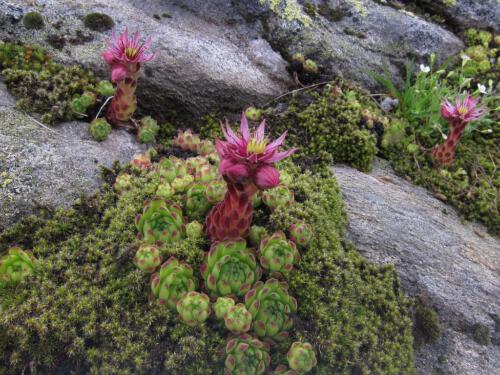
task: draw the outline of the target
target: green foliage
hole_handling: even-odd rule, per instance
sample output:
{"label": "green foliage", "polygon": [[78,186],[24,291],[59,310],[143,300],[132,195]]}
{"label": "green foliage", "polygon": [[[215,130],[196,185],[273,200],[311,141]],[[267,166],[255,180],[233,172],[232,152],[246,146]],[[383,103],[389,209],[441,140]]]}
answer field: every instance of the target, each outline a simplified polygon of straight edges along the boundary
{"label": "green foliage", "polygon": [[259,338],[281,341],[287,338],[290,330],[293,326],[292,316],[297,310],[297,300],[288,293],[288,285],[284,282],[280,282],[276,279],[272,278],[264,282],[258,281],[250,291],[245,296],[245,305],[252,315],[253,320],[252,324],[252,328]]}
{"label": "green foliage", "polygon": [[252,321],[252,315],[246,308],[244,304],[240,303],[233,306],[229,307],[224,315],[224,319],[226,327],[231,333],[235,334],[239,334],[244,333],[250,330]]}
{"label": "green foliage", "polygon": [[96,80],[92,72],[77,66],[63,66],[54,62],[50,56],[40,47],[0,42],[0,70],[8,88],[17,99],[17,106],[21,109],[28,112],[37,112],[42,114],[41,121],[47,124],[53,124],[58,121],[67,121],[85,116],[85,112],[90,110],[98,103],[96,86]]}
{"label": "green foliage", "polygon": [[115,93],[115,88],[112,83],[106,80],[102,80],[97,83],[96,88],[97,93],[102,96],[107,97],[113,96]]}
{"label": "green foliage", "polygon": [[[112,171],[116,176],[126,173],[132,176],[127,187],[118,194],[109,186],[104,186],[101,194],[81,201],[75,208],[58,211],[55,216],[26,218],[0,235],[0,252],[13,243],[33,250],[41,269],[26,282],[21,282],[15,290],[2,290],[2,301],[8,301],[0,317],[0,365],[6,374],[18,373],[32,362],[40,373],[74,372],[117,374],[146,374],[160,372],[185,375],[222,373],[224,365],[220,353],[227,338],[223,332],[220,321],[209,319],[204,324],[193,329],[182,322],[174,311],[148,303],[147,293],[151,288],[146,275],[135,267],[132,260],[139,245],[134,220],[143,207],[143,202],[155,195],[161,179],[148,157],[148,162],[135,163],[148,167]],[[299,304],[294,319],[293,340],[308,341],[322,354],[318,359],[317,374],[347,373],[360,372],[386,374],[410,373],[412,363],[410,325],[405,300],[400,291],[393,267],[381,267],[368,263],[351,247],[340,242],[346,219],[340,192],[333,177],[300,172],[298,168],[289,163],[281,166],[291,177],[290,187],[301,199],[293,205],[276,209],[268,222],[269,210],[263,206],[256,210],[256,221],[271,232],[288,229],[293,224],[303,220],[314,228],[314,235],[296,268],[289,274],[290,294],[298,298]],[[183,238],[176,242],[158,248],[163,257],[173,257],[194,267],[185,277],[196,282],[206,245],[202,239]],[[243,351],[234,351],[230,345],[226,362],[237,375],[237,368],[258,369],[261,363],[270,369],[267,349],[245,337],[236,339],[238,343],[244,343]],[[285,353],[291,342],[287,341],[273,348],[273,368],[286,362]],[[183,276],[171,274],[162,279],[179,282],[179,287],[165,288],[171,291],[180,290]],[[185,200],[185,194],[178,193],[171,198],[176,204]]]}
{"label": "green foliage", "polygon": [[265,237],[261,240],[258,254],[261,266],[266,271],[273,275],[277,275],[281,274],[285,276],[289,274],[292,270],[294,265],[301,259],[298,251],[294,242],[288,240],[283,232],[279,231],[273,234],[273,235]]}
{"label": "green foliage", "polygon": [[172,203],[161,198],[157,197],[145,203],[142,215],[138,216],[136,220],[136,226],[142,239],[147,243],[151,244],[158,243],[159,245],[166,244],[170,244],[179,241],[183,236],[183,221],[182,210],[179,206]]}
{"label": "green foliage", "polygon": [[287,358],[290,368],[294,370],[299,374],[303,374],[307,372],[311,371],[311,369],[317,365],[316,355],[312,346],[310,343],[294,342],[291,347],[287,354]]}
{"label": "green foliage", "polygon": [[267,345],[247,334],[243,334],[228,341],[226,348],[226,358],[225,362],[226,370],[226,375],[247,374],[263,375],[270,362],[269,349]]}
{"label": "green foliage", "polygon": [[219,319],[223,319],[225,314],[229,309],[230,308],[235,305],[235,303],[234,299],[227,297],[218,297],[216,301],[213,305],[214,312],[217,318]]}
{"label": "green foliage", "polygon": [[225,195],[227,191],[227,184],[222,180],[211,180],[206,186],[205,191],[205,195],[207,199],[211,204],[215,204],[223,200]]}
{"label": "green foliage", "polygon": [[293,193],[285,186],[282,185],[266,190],[262,193],[262,200],[266,206],[274,210],[274,209],[288,205],[290,205],[293,201]]}
{"label": "green foliage", "polygon": [[160,271],[152,276],[151,281],[151,287],[153,295],[158,299],[157,301],[159,305],[165,305],[170,309],[175,310],[178,302],[182,299],[183,296],[189,292],[194,291],[197,285],[192,268],[184,262],[180,261],[176,257],[171,257],[162,265]]}
{"label": "green foliage", "polygon": [[102,32],[110,30],[114,27],[115,23],[111,17],[107,15],[102,13],[94,12],[95,13],[90,13],[85,16],[83,20],[85,27],[94,31]]}
{"label": "green foliage", "polygon": [[142,143],[150,143],[155,141],[158,134],[159,128],[158,124],[154,119],[149,116],[141,118],[141,125],[138,131],[138,135],[137,136],[138,140]]}
{"label": "green foliage", "polygon": [[205,185],[197,183],[193,183],[187,191],[186,196],[185,211],[187,216],[191,218],[202,218],[209,210],[211,206],[207,199],[205,195],[206,188]]}
{"label": "green foliage", "polygon": [[186,234],[188,238],[194,238],[192,239],[200,238],[204,236],[203,228],[202,224],[196,221],[192,221],[186,225]]}
{"label": "green foliage", "polygon": [[474,340],[479,344],[482,345],[486,346],[491,344],[490,332],[488,328],[488,327],[485,326],[481,324],[475,324],[472,328],[472,332]]}
{"label": "green foliage", "polygon": [[289,229],[290,238],[293,242],[299,246],[305,246],[309,243],[312,238],[313,234],[312,228],[308,224],[304,222],[299,222],[291,225]]}
{"label": "green foliage", "polygon": [[42,16],[40,13],[32,11],[25,14],[22,19],[23,25],[28,29],[33,29],[38,30],[43,28],[44,26],[44,21]]}
{"label": "green foliage", "polygon": [[18,247],[12,247],[8,249],[7,254],[0,259],[0,288],[4,288],[9,284],[17,284],[35,272],[36,262],[35,258],[30,254]]}
{"label": "green foliage", "polygon": [[417,303],[415,310],[415,314],[414,334],[416,346],[418,347],[426,343],[434,343],[440,338],[441,334],[440,327],[439,318],[436,312],[431,308],[421,303]]}
{"label": "green foliage", "polygon": [[214,296],[233,296],[242,297],[245,293],[249,291],[256,281],[260,279],[262,272],[256,261],[255,255],[252,249],[247,248],[245,240],[239,241],[226,241],[213,243],[210,250],[206,255],[201,268],[201,274],[205,281],[205,288]]}
{"label": "green foliage", "polygon": [[135,256],[133,260],[135,265],[140,269],[149,273],[152,273],[161,263],[161,257],[160,252],[157,246],[148,244],[142,244],[137,251]]}
{"label": "green foliage", "polygon": [[464,35],[467,46],[481,45],[486,48],[487,48],[492,41],[493,41],[493,37],[492,33],[486,31],[478,30],[471,28],[467,30],[466,30]]}
{"label": "green foliage", "polygon": [[192,327],[203,324],[208,318],[211,312],[210,298],[206,294],[193,291],[190,291],[183,297],[178,301],[177,306],[177,311],[179,315],[183,322]]}
{"label": "green foliage", "polygon": [[107,122],[105,118],[99,118],[92,121],[89,126],[89,132],[93,139],[99,142],[106,140],[109,135],[112,131],[111,125]]}

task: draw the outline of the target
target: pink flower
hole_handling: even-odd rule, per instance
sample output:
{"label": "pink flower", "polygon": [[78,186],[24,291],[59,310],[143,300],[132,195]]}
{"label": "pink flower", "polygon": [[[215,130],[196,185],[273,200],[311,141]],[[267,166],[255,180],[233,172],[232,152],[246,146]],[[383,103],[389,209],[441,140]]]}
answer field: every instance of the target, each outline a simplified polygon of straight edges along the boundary
{"label": "pink flower", "polygon": [[485,113],[484,107],[478,107],[479,99],[474,98],[468,94],[464,99],[457,98],[454,105],[448,101],[443,102],[441,105],[441,113],[444,119],[445,119],[451,123],[467,123],[478,119],[482,117]]}
{"label": "pink flower", "polygon": [[139,70],[140,63],[147,62],[151,60],[155,57],[155,53],[149,53],[147,52],[151,44],[151,38],[149,38],[142,44],[139,43],[139,32],[135,32],[133,36],[129,36],[127,27],[124,31],[118,38],[113,30],[112,40],[108,42],[108,48],[102,55],[107,64],[109,64],[112,68],[112,80],[115,82],[121,81],[129,75],[135,73]]}
{"label": "pink flower", "polygon": [[286,132],[271,143],[265,136],[265,120],[261,122],[258,128],[253,135],[250,134],[247,119],[243,112],[241,121],[240,134],[236,134],[231,128],[227,121],[225,124],[221,124],[226,141],[217,140],[216,147],[218,153],[221,160],[219,172],[233,182],[246,183],[251,182],[261,189],[271,188],[279,184],[279,173],[273,165],[277,162],[287,157],[295,152],[295,148],[285,151],[278,151],[282,145],[286,136]]}

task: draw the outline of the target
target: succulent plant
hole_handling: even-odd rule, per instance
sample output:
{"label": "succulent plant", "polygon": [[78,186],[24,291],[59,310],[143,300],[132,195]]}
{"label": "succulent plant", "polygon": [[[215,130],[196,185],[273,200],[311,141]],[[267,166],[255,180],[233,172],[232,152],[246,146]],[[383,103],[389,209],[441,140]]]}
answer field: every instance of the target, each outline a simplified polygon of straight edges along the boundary
{"label": "succulent plant", "polygon": [[273,278],[271,278],[264,283],[260,281],[256,283],[252,289],[245,296],[245,304],[253,317],[252,329],[261,339],[270,339],[278,341],[288,337],[288,331],[293,327],[293,321],[291,315],[295,313],[297,309],[297,300],[288,294],[288,285]]}
{"label": "succulent plant", "polygon": [[274,188],[266,190],[267,191],[262,192],[262,200],[267,206],[273,210],[279,207],[282,207],[291,204],[293,201],[293,194],[286,186],[281,185]]}
{"label": "succulent plant", "polygon": [[242,334],[229,340],[226,346],[225,375],[245,375],[249,374],[256,375],[260,375],[264,374],[270,363],[269,346],[248,334]]}
{"label": "succulent plant", "polygon": [[308,372],[317,365],[317,361],[314,349],[310,343],[294,342],[291,347],[287,354],[287,358],[290,368],[296,371],[299,375],[304,374]]}
{"label": "succulent plant", "polygon": [[160,252],[157,246],[149,244],[141,244],[133,260],[135,265],[140,269],[149,273],[152,273],[161,263],[161,257]]}
{"label": "succulent plant", "polygon": [[203,225],[200,223],[196,221],[192,221],[186,225],[186,234],[188,238],[199,238],[203,237],[204,234],[203,229]]}
{"label": "succulent plant", "polygon": [[273,235],[262,238],[259,248],[258,254],[261,266],[272,275],[278,274],[287,275],[292,270],[294,265],[301,259],[294,242],[288,240],[283,232],[279,231],[273,234]]}
{"label": "succulent plant", "polygon": [[215,167],[209,164],[205,164],[207,165],[200,166],[196,171],[194,175],[195,181],[203,183],[207,183],[215,179],[217,175],[217,171]]}
{"label": "succulent plant", "polygon": [[0,259],[0,287],[13,283],[18,283],[35,272],[36,260],[31,254],[18,247],[12,247],[8,249],[8,253]]}
{"label": "succulent plant", "polygon": [[262,202],[262,193],[263,192],[259,191],[257,193],[252,196],[251,203],[253,208],[256,208],[260,206]]}
{"label": "succulent plant", "polygon": [[135,154],[132,159],[131,161],[131,165],[133,169],[140,170],[145,170],[151,167],[151,160],[150,156],[146,153],[142,153],[144,154]]}
{"label": "succulent plant", "polygon": [[142,215],[136,216],[136,226],[139,231],[140,235],[146,243],[153,244],[169,244],[177,241],[181,239],[183,235],[183,220],[182,211],[180,207],[159,197],[145,203]]}
{"label": "succulent plant", "polygon": [[267,231],[265,227],[254,225],[250,228],[250,230],[248,238],[249,243],[254,247],[258,247],[260,244],[263,237],[267,235]]}
{"label": "succulent plant", "polygon": [[194,179],[192,175],[186,175],[182,177],[177,177],[172,181],[171,185],[173,189],[177,192],[182,192],[184,191],[193,183]]}
{"label": "succulent plant", "polygon": [[106,117],[111,124],[118,125],[122,122],[129,122],[137,107],[137,100],[135,94],[140,67],[151,60],[155,57],[155,53],[148,52],[151,43],[150,39],[143,43],[139,43],[139,33],[137,32],[130,36],[126,28],[123,33],[117,36],[113,32],[112,39],[108,43],[108,48],[102,55],[107,64],[111,67],[111,80],[117,84],[117,88],[107,112]]}
{"label": "succulent plant", "polygon": [[204,157],[198,156],[196,157],[191,157],[185,160],[185,163],[187,168],[187,172],[192,175],[195,176],[196,173],[198,169],[205,165],[208,165],[209,163],[208,159]]}
{"label": "succulent plant", "polygon": [[235,306],[235,302],[234,299],[227,297],[218,297],[216,301],[213,305],[213,309],[217,318],[219,319],[223,319],[225,314],[231,307]]}
{"label": "succulent plant", "polygon": [[227,191],[227,186],[224,180],[212,180],[206,185],[205,194],[205,195],[207,199],[211,204],[215,204],[223,200],[224,196]]}
{"label": "succulent plant", "polygon": [[78,115],[84,115],[87,111],[89,107],[95,104],[96,100],[96,95],[92,92],[86,91],[80,96],[75,97],[70,103],[71,110],[77,114]]}
{"label": "succulent plant", "polygon": [[315,61],[311,60],[312,59],[307,59],[303,64],[304,71],[314,74],[318,73],[318,67]]}
{"label": "succulent plant", "polygon": [[183,177],[187,175],[187,168],[185,160],[172,156],[170,156],[169,159],[170,160],[173,162],[176,172],[176,176],[179,177]]}
{"label": "succulent plant", "polygon": [[174,139],[173,144],[179,147],[184,150],[189,150],[195,152],[198,146],[201,142],[199,136],[193,133],[191,129],[186,129],[188,130],[184,131],[179,130],[177,135]]}
{"label": "succulent plant", "polygon": [[177,304],[177,311],[182,321],[184,321],[187,325],[192,326],[203,324],[208,318],[211,312],[210,298],[206,294],[193,291],[191,291],[179,300]]}
{"label": "succulent plant", "polygon": [[116,177],[113,187],[116,192],[121,192],[128,189],[131,185],[132,177],[130,174],[126,173],[122,173]]}
{"label": "succulent plant", "polygon": [[195,183],[189,188],[186,194],[186,199],[185,208],[186,214],[190,217],[201,217],[207,213],[211,206],[207,199],[205,195],[205,185]]}
{"label": "succulent plant", "polygon": [[262,272],[255,259],[254,251],[246,246],[245,240],[238,240],[236,241],[225,241],[213,243],[210,250],[205,256],[201,269],[201,274],[205,281],[205,286],[210,293],[214,296],[228,296],[233,295],[240,297],[249,291],[254,283],[260,279]]}
{"label": "succulent plant", "polygon": [[290,237],[293,242],[298,245],[302,246],[306,246],[310,241],[312,237],[312,230],[309,225],[302,221],[291,225],[289,229]]}
{"label": "succulent plant", "polygon": [[171,257],[161,265],[160,271],[152,275],[151,280],[151,287],[153,296],[156,298],[159,305],[165,305],[170,309],[175,310],[180,299],[187,293],[195,290],[197,285],[192,268],[187,264],[174,257]]}
{"label": "succulent plant", "polygon": [[112,83],[106,80],[102,80],[97,83],[96,87],[95,87],[98,94],[105,97],[109,97],[114,95],[115,93],[115,89]]}
{"label": "succulent plant", "polygon": [[212,141],[208,140],[203,140],[197,145],[197,149],[196,152],[200,155],[206,157],[216,152],[215,146]]}
{"label": "succulent plant", "polygon": [[177,176],[177,170],[174,162],[170,159],[166,158],[162,158],[157,164],[157,170],[158,174],[168,182],[172,182]]}
{"label": "succulent plant", "polygon": [[224,319],[226,327],[231,333],[235,334],[239,334],[244,333],[250,330],[252,321],[252,315],[246,308],[244,304],[239,303],[229,308],[224,316]]}
{"label": "succulent plant", "polygon": [[163,182],[165,183],[161,183],[158,187],[156,193],[157,196],[167,199],[172,197],[175,193],[175,191],[172,187],[168,182]]}
{"label": "succulent plant", "polygon": [[111,133],[112,129],[109,123],[103,118],[99,118],[92,121],[89,126],[89,131],[93,139],[100,142],[101,141],[105,140],[109,135]]}
{"label": "succulent plant", "polygon": [[154,119],[149,116],[141,118],[141,125],[139,129],[137,134],[138,140],[142,143],[149,143],[154,142],[159,131],[159,127],[157,123]]}
{"label": "succulent plant", "polygon": [[245,111],[245,116],[250,120],[255,122],[259,121],[262,116],[262,110],[252,106],[250,107],[248,107]]}

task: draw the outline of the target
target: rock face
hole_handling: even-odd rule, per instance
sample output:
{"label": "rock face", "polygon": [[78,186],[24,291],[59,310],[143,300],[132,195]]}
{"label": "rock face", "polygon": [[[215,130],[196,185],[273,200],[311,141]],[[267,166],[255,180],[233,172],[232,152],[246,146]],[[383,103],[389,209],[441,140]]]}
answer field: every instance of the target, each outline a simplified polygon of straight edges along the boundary
{"label": "rock face", "polygon": [[64,123],[56,128],[47,128],[40,125],[32,118],[12,108],[14,103],[0,82],[0,231],[23,215],[31,213],[38,207],[56,208],[69,205],[82,193],[90,193],[101,185],[99,165],[111,166],[114,160],[128,163],[134,154],[145,150],[145,146],[137,144],[132,136],[123,131],[115,130],[105,142],[98,143],[90,139],[87,128],[89,124],[81,122]]}
{"label": "rock face", "polygon": [[500,3],[496,0],[417,0],[416,3],[423,8],[428,10],[436,14],[442,15],[446,20],[454,26],[460,29],[471,28],[469,27],[482,29],[487,28],[498,33],[500,30]]}
{"label": "rock face", "polygon": [[[403,63],[407,58],[425,62],[431,53],[437,53],[442,59],[456,53],[464,46],[459,39],[441,27],[410,14],[369,0],[337,0],[308,2],[309,16],[300,6],[301,17],[310,19],[309,26],[300,21],[287,19],[270,10],[258,0],[246,1],[213,0],[204,2],[193,0],[172,1],[150,0],[107,0],[43,1],[43,6],[33,7],[25,0],[1,0],[0,5],[0,39],[10,39],[40,44],[48,47],[58,60],[67,63],[80,63],[105,77],[109,74],[100,56],[110,32],[98,33],[85,28],[81,19],[90,12],[99,12],[111,15],[119,31],[127,27],[153,36],[159,54],[155,61],[148,63],[139,82],[140,105],[148,112],[158,115],[174,112],[178,114],[198,116],[216,109],[224,111],[239,111],[245,106],[261,104],[291,88],[292,80],[286,69],[286,60],[299,51],[318,62],[323,80],[338,76],[354,80],[366,89],[377,86],[367,71],[382,72],[385,64],[396,81],[401,75]],[[22,16],[31,10],[37,10],[43,14],[46,26],[41,30],[27,30],[21,23]],[[57,50],[49,44],[57,39]]]}
{"label": "rock face", "polygon": [[[397,177],[385,163],[378,161],[372,173],[366,174],[347,167],[337,166],[333,168],[344,196],[349,218],[347,238],[354,243],[363,255],[374,262],[394,264],[401,278],[403,288],[411,296],[423,296],[428,304],[436,310],[439,316],[442,334],[441,339],[434,344],[425,346],[416,353],[416,363],[419,373],[489,375],[497,373],[500,360],[500,241],[490,236],[478,227],[462,223],[454,211],[424,190]],[[486,347],[473,341],[472,333],[474,324],[480,324],[488,328],[492,343]]]}

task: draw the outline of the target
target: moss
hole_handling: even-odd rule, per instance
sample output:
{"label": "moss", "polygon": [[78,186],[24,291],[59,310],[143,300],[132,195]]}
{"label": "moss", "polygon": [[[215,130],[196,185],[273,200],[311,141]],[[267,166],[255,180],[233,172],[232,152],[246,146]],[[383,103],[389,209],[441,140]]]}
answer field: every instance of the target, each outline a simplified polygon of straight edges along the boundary
{"label": "moss", "polygon": [[326,3],[322,3],[318,8],[318,13],[330,21],[334,22],[338,22],[344,18],[346,12],[341,8],[340,7],[336,8],[332,8]]}
{"label": "moss", "polygon": [[115,25],[113,19],[108,15],[102,13],[94,12],[95,13],[90,13],[85,16],[83,21],[85,26],[89,29],[94,31],[103,32],[112,29]]}
{"label": "moss", "polygon": [[298,21],[307,26],[311,24],[311,19],[308,15],[304,13],[300,4],[295,0],[259,0],[260,4],[264,5],[265,4],[275,13],[281,17],[288,21]]}
{"label": "moss", "polygon": [[434,343],[440,338],[441,334],[440,327],[439,318],[436,312],[431,308],[420,302],[418,302],[415,308],[414,317],[415,321],[414,326],[414,335],[416,346],[417,347],[427,343]]}
{"label": "moss", "polygon": [[457,2],[457,0],[442,0],[443,4],[449,7],[453,7],[456,6]]}
{"label": "moss", "polygon": [[[39,260],[41,272],[27,282],[19,285],[15,292],[3,291],[7,296],[14,296],[0,318],[0,366],[6,374],[18,373],[29,363],[35,363],[41,373],[69,372],[119,374],[165,373],[174,374],[222,374],[223,360],[220,355],[227,337],[217,321],[210,319],[204,327],[191,328],[178,321],[177,315],[148,302],[149,279],[131,263],[138,243],[134,221],[145,200],[154,195],[160,180],[158,174],[127,170],[132,176],[130,188],[118,194],[108,185],[104,185],[101,193],[71,209],[61,210],[53,216],[26,218],[0,235],[0,254],[13,241],[31,249]],[[368,262],[350,245],[341,241],[347,220],[339,188],[330,172],[322,176],[310,172],[304,173],[295,165],[288,163],[280,166],[291,175],[297,204],[277,209],[270,217],[265,205],[257,210],[255,219],[271,230],[287,229],[292,222],[304,218],[315,230],[314,237],[290,280],[290,290],[298,299],[299,307],[292,338],[272,349],[273,367],[285,361],[286,348],[292,340],[304,338],[314,344],[321,354],[316,374],[353,373],[408,374],[413,368],[411,327],[407,301],[401,292],[393,267],[374,265]],[[192,265],[197,277],[207,243],[200,239],[185,239],[171,246],[161,248],[164,258],[174,255]],[[106,173],[112,177],[122,171],[118,166]]]}
{"label": "moss", "polygon": [[467,45],[470,46],[480,45],[486,48],[488,48],[488,47],[493,40],[493,36],[492,33],[486,31],[482,31],[471,28],[467,30],[466,30],[464,34],[464,37]]}
{"label": "moss", "polygon": [[44,22],[43,18],[41,14],[33,11],[25,14],[22,19],[23,25],[28,29],[37,29],[35,30],[42,29],[44,26]]}
{"label": "moss", "polygon": [[[86,113],[78,113],[73,110],[71,103],[85,92],[98,96],[96,86],[97,82],[92,72],[77,66],[63,66],[54,62],[52,58],[41,47],[26,45],[18,45],[11,43],[0,43],[0,69],[8,89],[17,99],[17,105],[20,109],[30,112],[37,112],[42,114],[42,122],[49,124],[64,120],[70,120],[82,117]],[[88,113],[92,113],[101,101],[100,99],[85,108]]]}
{"label": "moss", "polygon": [[472,328],[472,334],[474,339],[478,344],[486,346],[491,344],[490,332],[488,328],[488,327],[478,323],[479,324],[475,324]]}

